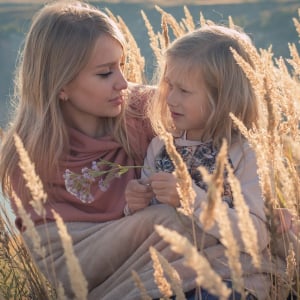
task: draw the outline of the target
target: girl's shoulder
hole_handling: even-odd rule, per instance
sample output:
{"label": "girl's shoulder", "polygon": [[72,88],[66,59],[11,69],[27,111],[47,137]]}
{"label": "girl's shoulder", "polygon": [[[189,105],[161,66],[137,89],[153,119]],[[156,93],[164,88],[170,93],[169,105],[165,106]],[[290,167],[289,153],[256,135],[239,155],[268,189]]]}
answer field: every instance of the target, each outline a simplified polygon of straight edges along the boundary
{"label": "girl's shoulder", "polygon": [[164,142],[163,139],[159,136],[155,136],[151,141],[149,145],[149,149],[150,148],[158,150],[164,146]]}
{"label": "girl's shoulder", "polygon": [[245,154],[246,153],[254,153],[254,151],[248,141],[244,138],[243,138],[239,140],[233,140],[229,148],[229,153],[236,156],[241,156]]}
{"label": "girl's shoulder", "polygon": [[249,165],[253,165],[253,168],[256,164],[256,155],[254,150],[246,139],[242,138],[244,139],[234,141],[230,146],[228,150],[228,154],[235,168],[243,165],[249,167]]}

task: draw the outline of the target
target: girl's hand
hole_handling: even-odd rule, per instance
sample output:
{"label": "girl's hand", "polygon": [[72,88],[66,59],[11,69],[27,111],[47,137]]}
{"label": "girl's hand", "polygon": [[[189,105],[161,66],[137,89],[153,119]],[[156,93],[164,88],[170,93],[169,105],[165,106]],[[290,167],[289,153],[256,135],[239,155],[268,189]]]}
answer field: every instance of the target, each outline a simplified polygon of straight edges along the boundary
{"label": "girl's hand", "polygon": [[125,197],[130,214],[131,213],[133,213],[142,209],[148,206],[150,202],[154,195],[150,185],[146,181],[142,182],[141,180],[131,180],[127,185],[125,192]]}
{"label": "girl's hand", "polygon": [[151,186],[157,200],[161,202],[161,203],[168,204],[174,207],[179,207],[180,205],[180,197],[179,197],[177,189],[178,185],[178,180],[175,175],[176,174],[164,172],[158,172],[150,176],[150,178]]}

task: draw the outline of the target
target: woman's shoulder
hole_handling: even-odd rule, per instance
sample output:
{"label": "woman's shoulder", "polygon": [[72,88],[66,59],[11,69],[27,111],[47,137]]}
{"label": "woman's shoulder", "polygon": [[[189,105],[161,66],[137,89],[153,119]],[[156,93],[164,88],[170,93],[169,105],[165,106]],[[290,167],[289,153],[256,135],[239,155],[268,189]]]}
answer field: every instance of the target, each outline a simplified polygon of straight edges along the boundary
{"label": "woman's shoulder", "polygon": [[137,113],[139,113],[144,114],[146,110],[147,106],[147,104],[153,97],[156,90],[155,86],[140,84],[133,83],[129,83],[128,86],[128,104],[129,108]]}

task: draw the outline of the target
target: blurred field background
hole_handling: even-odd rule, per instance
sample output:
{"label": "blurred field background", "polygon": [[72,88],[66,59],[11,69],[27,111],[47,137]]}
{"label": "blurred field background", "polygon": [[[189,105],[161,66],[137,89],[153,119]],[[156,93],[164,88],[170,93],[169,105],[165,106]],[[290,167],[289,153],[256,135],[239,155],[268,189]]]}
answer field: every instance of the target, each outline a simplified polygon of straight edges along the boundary
{"label": "blurred field background", "polygon": [[[199,15],[201,11],[205,18],[220,23],[227,22],[228,16],[232,16],[235,24],[244,28],[247,33],[251,35],[257,47],[262,48],[267,48],[272,45],[275,58],[280,56],[289,57],[288,42],[292,42],[298,45],[297,34],[291,18],[298,16],[298,10],[300,7],[300,0],[286,1],[270,1],[212,0],[185,0],[168,0],[148,1],[136,0],[118,1],[114,0],[112,1],[88,1],[102,9],[107,8],[112,11],[114,15],[120,15],[124,20],[134,36],[141,50],[142,55],[146,58],[146,74],[149,80],[151,79],[153,70],[154,59],[149,45],[147,31],[141,16],[141,9],[145,12],[154,28],[160,29],[160,15],[156,10],[154,6],[156,4],[160,6],[170,13],[179,21],[184,15],[183,10],[183,5],[186,5],[192,14],[195,20],[199,20]],[[25,0],[6,1],[0,0],[0,127],[4,128],[8,120],[10,104],[9,96],[13,91],[13,74],[18,53],[32,16],[41,6],[45,1],[32,0],[24,1]]]}

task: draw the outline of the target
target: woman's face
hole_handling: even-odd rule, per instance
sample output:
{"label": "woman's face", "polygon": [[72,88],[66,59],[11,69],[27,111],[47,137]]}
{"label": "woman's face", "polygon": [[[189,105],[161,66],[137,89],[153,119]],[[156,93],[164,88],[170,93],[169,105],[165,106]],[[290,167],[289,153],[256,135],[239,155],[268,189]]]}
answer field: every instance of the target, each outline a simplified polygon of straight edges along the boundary
{"label": "woman's face", "polygon": [[122,90],[127,89],[127,82],[124,77],[121,68],[123,61],[123,50],[120,44],[116,40],[106,35],[99,37],[92,52],[87,64],[72,81],[63,88],[61,94],[61,98],[67,98],[67,101],[62,101],[62,111],[65,119],[68,125],[79,130],[84,133],[90,136],[97,137],[104,134],[102,125],[103,118],[110,117],[115,117],[120,114],[123,103]]}
{"label": "woman's face", "polygon": [[189,73],[184,76],[182,72],[186,69],[180,68],[180,63],[177,62],[175,66],[173,65],[171,60],[167,63],[167,67],[165,75],[165,80],[168,85],[167,104],[171,113],[171,116],[177,129],[187,131],[187,138],[191,140],[201,140],[203,133],[203,129],[208,118],[209,114],[208,98],[204,81],[202,75],[197,72],[197,76],[191,75],[196,72]]}

